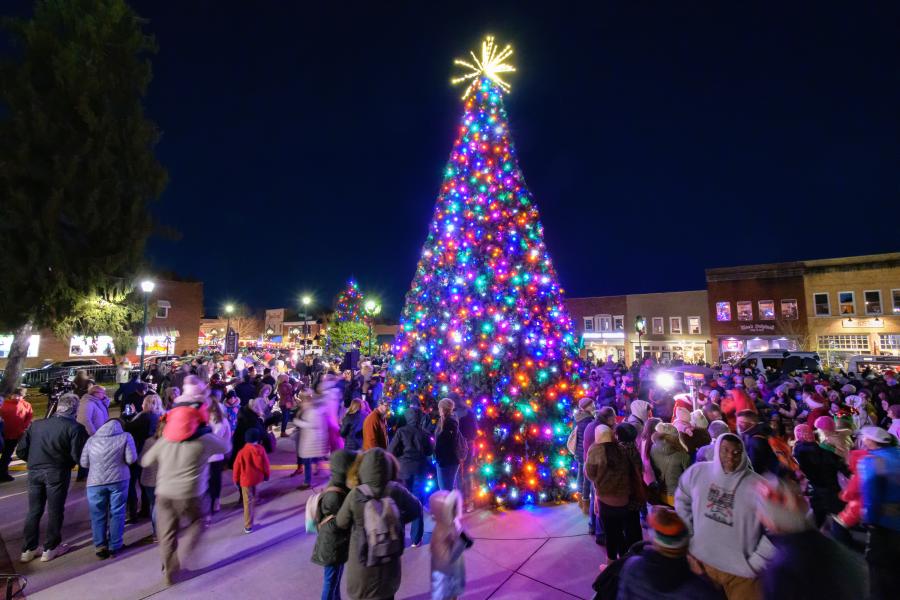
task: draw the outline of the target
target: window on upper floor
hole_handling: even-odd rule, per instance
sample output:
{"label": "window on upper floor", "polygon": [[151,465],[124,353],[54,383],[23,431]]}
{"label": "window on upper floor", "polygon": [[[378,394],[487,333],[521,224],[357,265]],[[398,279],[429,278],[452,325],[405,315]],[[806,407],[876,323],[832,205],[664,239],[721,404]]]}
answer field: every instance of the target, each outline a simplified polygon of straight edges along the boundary
{"label": "window on upper floor", "polygon": [[613,317],[613,331],[624,331],[625,327],[624,322],[624,315],[617,315]]}
{"label": "window on upper floor", "polygon": [[752,302],[748,301],[739,301],[736,303],[737,311],[737,321],[753,321],[753,313]]}
{"label": "window on upper floor", "polygon": [[652,333],[660,335],[664,334],[664,319],[661,317],[652,317]]}
{"label": "window on upper floor", "polygon": [[839,310],[841,315],[852,315],[856,314],[855,309],[855,296],[853,291],[843,291],[838,293],[839,305]]}
{"label": "window on upper floor", "polygon": [[716,303],[716,319],[721,322],[726,321],[732,321],[731,303],[727,301],[720,301]]}
{"label": "window on upper floor", "polygon": [[599,331],[603,332],[607,332],[611,331],[612,325],[612,320],[610,315],[600,315],[598,318],[599,327]]}
{"label": "window on upper floor", "polygon": [[688,316],[688,333],[691,335],[701,335],[701,318],[698,316]]}
{"label": "window on upper floor", "polygon": [[682,321],[681,317],[669,317],[670,329],[670,334],[682,334]]}
{"label": "window on upper floor", "polygon": [[831,316],[829,293],[823,292],[821,293],[815,293],[813,297],[815,310],[815,316]]}
{"label": "window on upper floor", "polygon": [[758,302],[759,316],[760,320],[775,320],[775,304],[774,300],[761,300]]}
{"label": "window on upper floor", "polygon": [[170,302],[165,300],[157,300],[157,309],[156,313],[155,318],[160,319],[165,319],[168,317],[168,313],[171,306]]}
{"label": "window on upper floor", "polygon": [[799,317],[798,303],[796,299],[782,299],[780,303],[781,313],[781,318],[784,320],[797,320]]}
{"label": "window on upper floor", "polygon": [[865,313],[868,315],[878,315],[882,314],[881,294],[880,290],[865,290],[864,295]]}
{"label": "window on upper floor", "polygon": [[593,317],[584,317],[583,320],[584,327],[584,331],[589,332],[594,332],[594,322]]}

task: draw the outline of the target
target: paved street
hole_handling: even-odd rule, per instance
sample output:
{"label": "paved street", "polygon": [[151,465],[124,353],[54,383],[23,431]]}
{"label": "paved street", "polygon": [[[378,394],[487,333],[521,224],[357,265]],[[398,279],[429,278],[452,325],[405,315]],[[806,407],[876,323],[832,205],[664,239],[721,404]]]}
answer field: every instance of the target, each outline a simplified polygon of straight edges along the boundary
{"label": "paved street", "polygon": [[[64,540],[74,547],[70,553],[47,564],[37,559],[28,564],[18,564],[27,499],[25,471],[15,471],[16,482],[0,486],[0,536],[15,571],[28,577],[27,597],[34,600],[96,598],[107,600],[158,598],[234,597],[235,590],[261,598],[319,598],[323,570],[309,561],[314,539],[303,531],[304,504],[309,493],[296,490],[301,478],[288,478],[293,468],[290,439],[282,439],[271,463],[285,466],[273,472],[272,480],[262,489],[256,529],[249,535],[241,534],[241,512],[233,485],[228,484],[223,491],[223,511],[216,515],[194,555],[182,561],[188,571],[183,580],[170,588],[163,586],[157,547],[150,540],[150,522],[125,528],[126,549],[113,560],[101,561],[94,556],[84,485],[73,483],[67,502]],[[499,513],[482,510],[466,516],[467,527],[477,543],[466,555],[468,583],[465,597],[474,599],[503,598],[554,600],[591,597],[590,585],[606,555],[587,534],[585,520],[574,504]],[[403,557],[403,582],[397,598],[429,599],[429,551],[427,545],[406,551]],[[320,486],[326,482],[324,474],[313,482]]]}

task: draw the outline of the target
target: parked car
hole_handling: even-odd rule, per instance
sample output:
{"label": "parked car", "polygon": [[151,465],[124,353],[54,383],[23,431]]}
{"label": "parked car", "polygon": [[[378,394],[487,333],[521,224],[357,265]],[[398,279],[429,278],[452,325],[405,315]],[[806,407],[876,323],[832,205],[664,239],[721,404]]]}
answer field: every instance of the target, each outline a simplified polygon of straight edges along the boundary
{"label": "parked car", "polygon": [[95,381],[112,380],[115,376],[116,365],[101,363],[98,359],[78,358],[52,362],[36,369],[28,369],[23,373],[22,384],[27,387],[33,387],[40,386],[41,391],[47,392],[56,380],[74,376],[75,372],[82,369],[86,370]]}

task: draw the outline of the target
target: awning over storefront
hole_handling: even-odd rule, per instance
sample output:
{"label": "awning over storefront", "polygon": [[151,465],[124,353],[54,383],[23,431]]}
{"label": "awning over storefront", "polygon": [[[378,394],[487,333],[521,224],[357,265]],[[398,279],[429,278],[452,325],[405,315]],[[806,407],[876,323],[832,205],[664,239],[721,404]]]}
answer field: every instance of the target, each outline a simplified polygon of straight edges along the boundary
{"label": "awning over storefront", "polygon": [[146,333],[147,337],[156,337],[163,338],[168,337],[174,339],[180,337],[180,333],[178,329],[174,329],[155,327],[148,327]]}

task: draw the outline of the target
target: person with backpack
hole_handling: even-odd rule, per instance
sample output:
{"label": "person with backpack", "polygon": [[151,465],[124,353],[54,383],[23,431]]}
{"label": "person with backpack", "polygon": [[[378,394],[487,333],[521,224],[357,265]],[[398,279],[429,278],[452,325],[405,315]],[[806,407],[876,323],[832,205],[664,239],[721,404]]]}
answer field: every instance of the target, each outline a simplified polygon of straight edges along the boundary
{"label": "person with backpack", "polygon": [[313,499],[315,508],[314,519],[317,536],[311,559],[313,563],[324,567],[324,576],[321,600],[340,600],[340,588],[344,567],[349,558],[350,538],[350,531],[337,527],[336,516],[349,492],[348,474],[358,455],[354,452],[343,450],[336,450],[330,457],[331,476],[326,489]]}
{"label": "person with backpack", "polygon": [[350,555],[347,565],[347,593],[354,600],[383,600],[392,599],[399,588],[401,577],[401,558],[404,547],[404,525],[420,517],[422,513],[421,503],[402,485],[395,481],[394,463],[389,454],[379,448],[373,448],[363,454],[359,469],[360,485],[350,490],[335,519],[336,526],[341,529],[351,528],[350,547],[355,551]]}
{"label": "person with backpack", "polygon": [[[417,491],[422,489],[422,482],[428,473],[434,448],[430,436],[421,425],[421,411],[417,405],[412,405],[407,408],[405,415],[406,424],[398,429],[391,441],[388,451],[397,458],[400,466],[399,471],[399,478],[410,492],[420,498]],[[413,521],[410,531],[412,546],[416,547],[421,544],[424,534],[424,518],[420,518]]]}
{"label": "person with backpack", "polygon": [[467,444],[460,431],[458,423],[453,414],[455,405],[452,400],[445,398],[438,403],[439,421],[435,433],[435,457],[437,464],[437,479],[439,489],[448,491],[456,488],[456,480],[460,465],[465,459],[468,453]]}
{"label": "person with backpack", "polygon": [[238,453],[235,459],[233,467],[233,482],[240,487],[243,504],[244,527],[242,533],[247,534],[252,533],[254,520],[254,510],[256,499],[256,488],[264,481],[268,481],[270,474],[270,465],[267,453],[260,443],[260,435],[257,429],[248,429],[245,435],[245,444]]}

